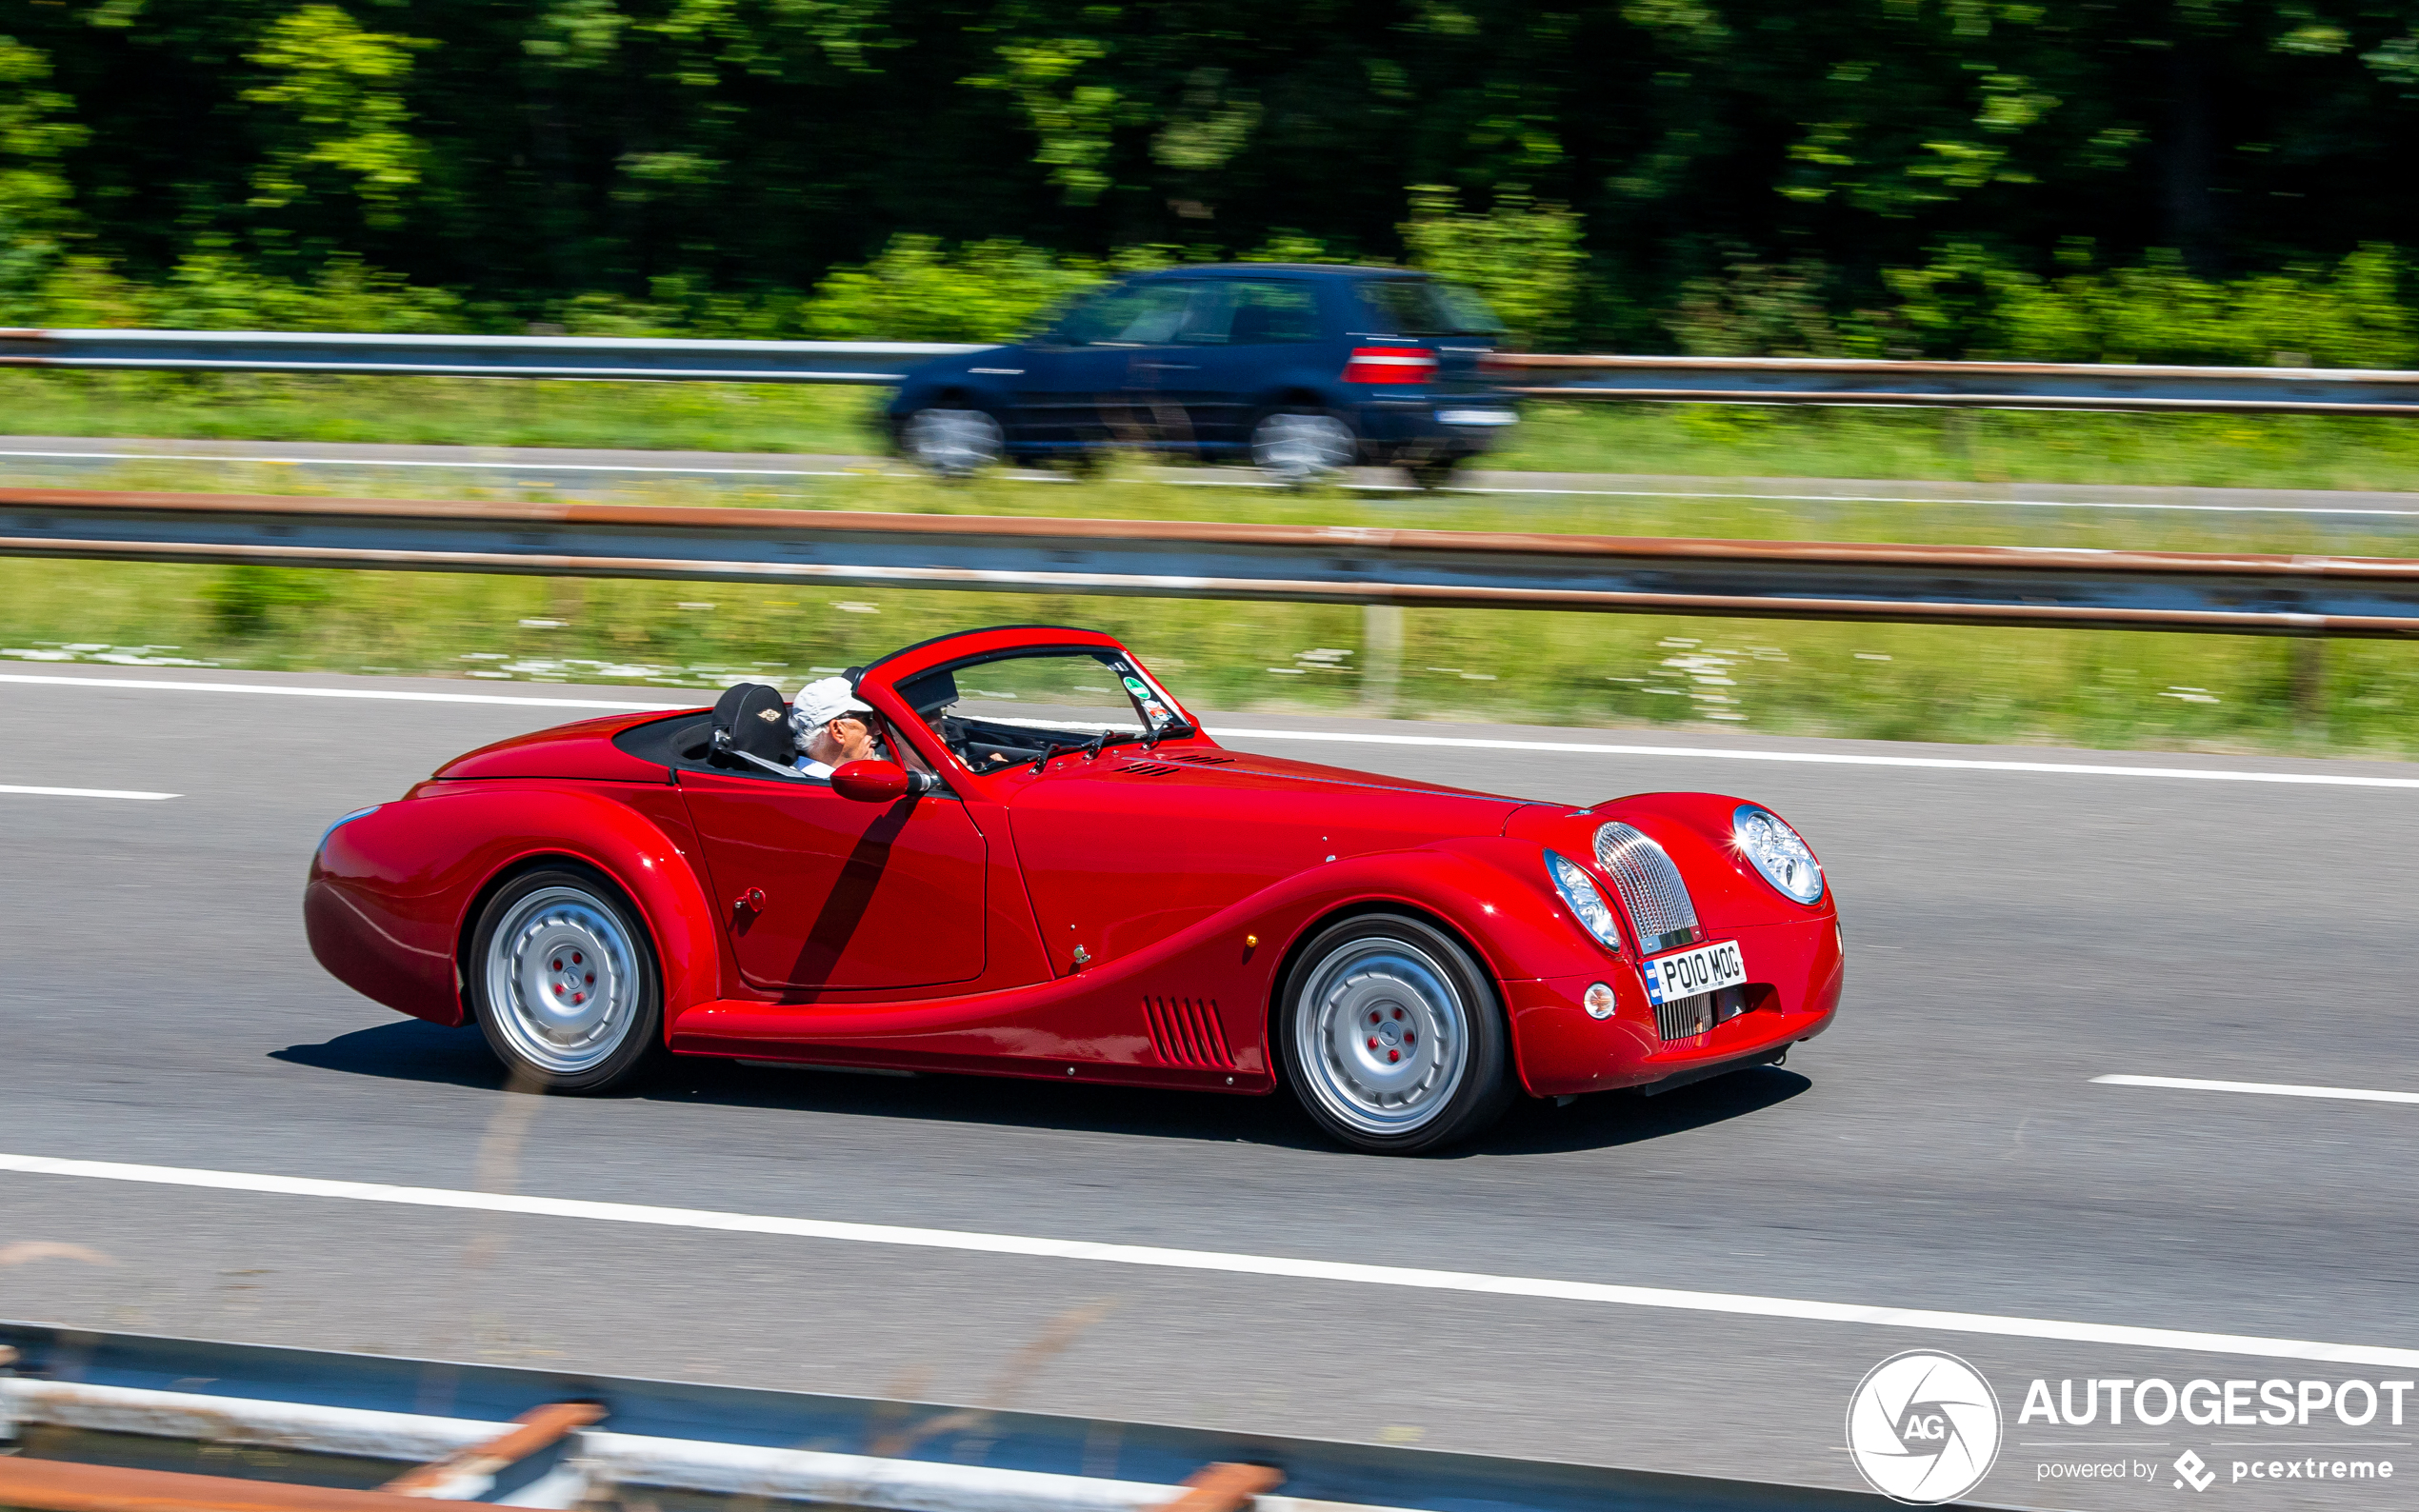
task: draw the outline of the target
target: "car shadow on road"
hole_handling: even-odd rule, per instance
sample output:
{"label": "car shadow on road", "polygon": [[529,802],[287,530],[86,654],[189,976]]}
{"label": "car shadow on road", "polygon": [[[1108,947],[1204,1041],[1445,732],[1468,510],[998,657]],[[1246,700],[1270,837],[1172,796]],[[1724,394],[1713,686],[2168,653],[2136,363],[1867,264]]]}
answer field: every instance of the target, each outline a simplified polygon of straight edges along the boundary
{"label": "car shadow on road", "polygon": [[1586,1095],[1562,1107],[1548,1102],[1523,1100],[1489,1133],[1445,1153],[1444,1157],[1501,1157],[1580,1152],[1669,1138],[1764,1112],[1811,1089],[1809,1078],[1773,1065],[1747,1069],[1649,1097],[1629,1090]]}
{"label": "car shadow on road", "polygon": [[[1287,1096],[1238,1098],[1211,1094],[942,1074],[897,1076],[678,1056],[626,1096],[649,1102],[771,1109],[1254,1144],[1343,1154]],[[1441,1153],[1443,1159],[1543,1155],[1606,1148],[1678,1135],[1764,1111],[1805,1092],[1812,1083],[1795,1073],[1768,1065],[1693,1085],[1652,1099],[1623,1091],[1584,1097],[1565,1106],[1523,1100],[1493,1130]],[[270,1052],[273,1060],[341,1073],[501,1091],[507,1079],[475,1030],[404,1020]]]}

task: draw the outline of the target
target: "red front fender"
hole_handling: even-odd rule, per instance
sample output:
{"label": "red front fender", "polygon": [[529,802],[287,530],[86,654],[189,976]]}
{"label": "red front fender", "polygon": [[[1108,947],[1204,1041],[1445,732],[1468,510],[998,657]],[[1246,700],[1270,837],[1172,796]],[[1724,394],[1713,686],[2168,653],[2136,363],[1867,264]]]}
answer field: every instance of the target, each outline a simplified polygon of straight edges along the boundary
{"label": "red front fender", "polygon": [[490,884],[526,863],[556,856],[580,862],[605,874],[635,903],[651,936],[662,972],[666,1023],[690,1004],[713,998],[718,989],[718,919],[688,858],[696,848],[675,788],[647,785],[499,781],[425,784],[410,797],[338,826],[326,839],[311,865],[305,899],[306,928],[315,958],[336,978],[381,1004],[432,1022],[459,1025],[468,1016],[456,953]]}

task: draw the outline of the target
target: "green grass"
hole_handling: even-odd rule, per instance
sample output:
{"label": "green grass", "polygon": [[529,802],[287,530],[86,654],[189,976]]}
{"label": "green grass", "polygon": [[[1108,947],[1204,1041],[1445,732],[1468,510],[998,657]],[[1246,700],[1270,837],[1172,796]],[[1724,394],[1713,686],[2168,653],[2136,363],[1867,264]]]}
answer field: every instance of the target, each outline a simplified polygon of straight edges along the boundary
{"label": "green grass", "polygon": [[[1543,533],[1896,542],[2078,547],[2419,556],[2419,519],[2318,522],[2308,516],[2014,507],[1980,501],[1905,503],[1637,493],[1619,495],[1433,493],[1334,487],[1303,490],[1186,484],[1129,457],[1088,478],[995,476],[952,484],[899,468],[838,470],[832,475],[747,480],[632,474],[612,486],[610,499],[632,504],[1154,520],[1197,520]],[[374,493],[382,497],[546,500],[562,491],[543,476],[447,468],[378,469],[350,480],[282,465],[142,459],[77,475],[78,486],[109,489],[283,494]],[[25,482],[40,471],[0,463],[0,485]]]}
{"label": "green grass", "polygon": [[[2334,417],[2141,415],[1691,406],[1537,404],[1495,466],[1546,471],[2395,490],[2419,490],[2419,428],[2398,420]],[[710,384],[650,384],[0,371],[0,411],[10,433],[865,454],[878,450],[881,389]]]}
{"label": "green grass", "polygon": [[1512,611],[1404,611],[1401,663],[1390,692],[1369,666],[1371,620],[1340,607],[131,565],[0,560],[0,655],[14,660],[77,660],[475,677],[492,683],[639,683],[706,689],[741,676],[795,684],[939,632],[1009,620],[1096,625],[1130,641],[1195,706],[1222,711],[1329,710],[1405,717],[1937,741],[2407,757],[2419,754],[2419,658],[2398,644],[2328,645],[2319,706],[2296,712],[2292,643],[2235,637],[1678,619]]}
{"label": "green grass", "polygon": [[[2399,644],[2329,645],[2313,699],[2296,700],[2292,644],[2255,638],[1466,611],[1406,611],[1399,669],[1390,681],[1369,671],[1370,626],[1359,610],[1330,607],[0,561],[0,656],[14,660],[104,660],[711,687],[734,676],[763,676],[786,685],[947,629],[1009,620],[1095,624],[1128,639],[1202,708],[1344,710],[1408,717],[2115,747],[2419,757],[2419,656]],[[2371,421],[1540,407],[1507,462],[1572,471],[2419,488],[2419,432]],[[1083,484],[856,476],[724,487],[694,480],[635,481],[615,495],[635,502],[1130,518],[1206,518],[1396,527],[2419,555],[2419,531],[2389,524],[2356,537],[2280,517],[2009,510],[1989,506],[1307,492],[1171,486],[1129,461]],[[0,373],[14,432],[866,452],[872,391],[797,388]],[[315,492],[290,469],[142,461],[83,480],[97,487]],[[417,470],[376,474],[382,494],[547,498],[541,482]]]}

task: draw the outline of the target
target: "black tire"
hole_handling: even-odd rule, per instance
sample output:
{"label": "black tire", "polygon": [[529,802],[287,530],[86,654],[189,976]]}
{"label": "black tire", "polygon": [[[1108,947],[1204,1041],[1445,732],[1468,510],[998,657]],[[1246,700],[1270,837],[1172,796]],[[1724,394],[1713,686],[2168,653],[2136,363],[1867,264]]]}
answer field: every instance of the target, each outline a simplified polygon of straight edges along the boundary
{"label": "black tire", "polygon": [[1414,487],[1423,490],[1435,490],[1449,487],[1462,458],[1449,455],[1409,458],[1403,464]]}
{"label": "black tire", "polygon": [[589,867],[563,864],[525,871],[496,890],[480,914],[467,968],[471,1005],[487,1043],[518,1085],[562,1093],[598,1093],[628,1084],[649,1070],[663,1053],[661,973],[644,919],[615,885]]}
{"label": "black tire", "polygon": [[1356,430],[1348,417],[1310,406],[1274,408],[1255,415],[1247,433],[1252,465],[1277,481],[1292,487],[1304,487],[1329,479],[1360,461],[1362,448]]}
{"label": "black tire", "polygon": [[1275,1022],[1278,1055],[1289,1086],[1310,1118],[1336,1141],[1365,1153],[1395,1155],[1424,1154],[1474,1135],[1492,1124],[1515,1098],[1505,1019],[1490,978],[1457,940],[1423,920],[1383,912],[1349,918],[1319,932],[1296,959],[1280,990]]}
{"label": "black tire", "polygon": [[1006,454],[1008,437],[998,418],[982,408],[951,399],[914,411],[902,418],[897,428],[897,446],[902,456],[937,476],[951,479],[966,478],[1002,461]]}

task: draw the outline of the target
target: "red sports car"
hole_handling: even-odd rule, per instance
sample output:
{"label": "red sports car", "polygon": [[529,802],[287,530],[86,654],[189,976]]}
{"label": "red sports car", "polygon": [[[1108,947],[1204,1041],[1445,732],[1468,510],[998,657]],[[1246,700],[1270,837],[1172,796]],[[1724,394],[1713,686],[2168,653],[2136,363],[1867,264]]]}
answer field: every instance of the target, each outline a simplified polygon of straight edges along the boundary
{"label": "red sports car", "polygon": [[1224,749],[1129,650],[1106,633],[1010,626],[951,635],[899,650],[851,675],[891,754],[807,776],[778,691],[743,684],[712,708],[591,719],[493,745],[457,759],[403,797],[339,820],[312,860],[304,908],[314,955],[336,977],[383,1005],[444,1025],[474,1021],[516,1078],[563,1092],[624,1084],[663,1052],[1266,1094],[1285,1085],[1333,1138],[1373,1153],[1424,1151],[1481,1130],[1515,1099],[1677,1084],[1779,1059],[1832,1021],[1843,983],[1843,940],[1819,862],[1789,825],[1758,805],[1705,793],[1637,794],[1582,809]]}

